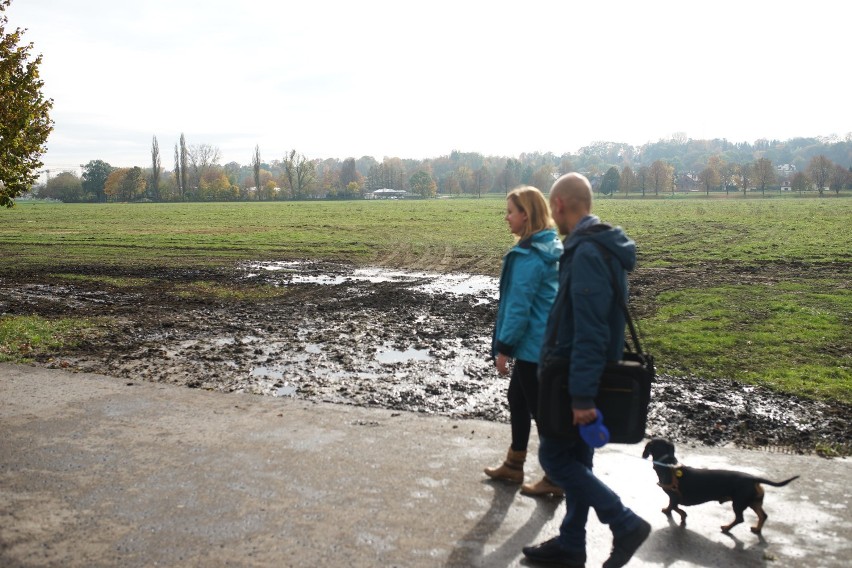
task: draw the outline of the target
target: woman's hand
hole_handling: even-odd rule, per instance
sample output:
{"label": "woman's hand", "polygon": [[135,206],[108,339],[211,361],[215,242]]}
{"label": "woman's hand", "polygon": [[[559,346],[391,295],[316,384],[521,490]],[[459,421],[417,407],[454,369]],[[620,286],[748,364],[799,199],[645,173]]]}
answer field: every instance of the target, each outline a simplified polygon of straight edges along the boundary
{"label": "woman's hand", "polygon": [[506,355],[498,352],[496,359],[496,369],[500,375],[509,375],[509,362],[511,359]]}

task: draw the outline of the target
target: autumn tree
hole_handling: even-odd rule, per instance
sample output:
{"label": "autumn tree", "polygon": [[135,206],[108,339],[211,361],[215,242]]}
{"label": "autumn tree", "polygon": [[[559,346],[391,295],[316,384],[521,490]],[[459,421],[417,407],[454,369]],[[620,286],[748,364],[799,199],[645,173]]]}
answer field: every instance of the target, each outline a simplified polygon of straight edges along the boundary
{"label": "autumn tree", "polygon": [[828,184],[833,168],[833,164],[828,158],[823,155],[812,157],[807,167],[807,174],[816,186],[820,196],[822,196]]}
{"label": "autumn tree", "polygon": [[39,67],[42,61],[41,54],[30,60],[33,43],[18,45],[25,30],[18,28],[6,33],[7,17],[4,12],[12,0],[0,0],[0,206],[10,207],[14,205],[13,198],[29,190],[37,178],[39,169],[43,164],[40,157],[46,150],[45,143],[54,126],[49,114],[53,104],[52,99],[45,99],[42,93],[43,82],[40,78]]}
{"label": "autumn tree", "polygon": [[81,181],[74,172],[61,172],[60,174],[48,180],[43,188],[39,191],[38,196],[44,198],[60,200],[64,202],[78,202],[83,200],[84,195]]}
{"label": "autumn tree", "polygon": [[414,194],[424,198],[434,197],[437,190],[437,186],[433,178],[426,172],[421,170],[414,173],[409,180],[409,186]]}
{"label": "autumn tree", "polygon": [[791,180],[791,188],[793,191],[797,191],[801,194],[809,187],[810,181],[805,173],[801,172],[796,172],[793,176]]}
{"label": "autumn tree", "polygon": [[[488,189],[492,183],[492,174],[487,166],[483,165],[474,172],[473,181],[475,191],[478,197],[481,197],[482,192]],[[542,188],[545,192],[549,187],[547,188]]]}
{"label": "autumn tree", "polygon": [[107,178],[104,188],[105,193],[112,201],[133,201],[144,193],[147,186],[146,179],[140,167],[133,167],[131,168],[119,168],[113,169]]}
{"label": "autumn tree", "polygon": [[669,164],[661,160],[656,160],[650,166],[648,174],[650,184],[654,187],[655,195],[659,195],[659,192],[668,190],[672,185],[674,167]]}
{"label": "autumn tree", "polygon": [[605,195],[612,195],[619,190],[618,189],[620,182],[620,175],[618,170],[614,165],[608,169],[604,175],[601,183],[600,192]]}
{"label": "autumn tree", "polygon": [[777,179],[776,171],[770,159],[765,158],[759,158],[754,164],[752,168],[752,175],[755,183],[761,190],[761,194],[765,197],[765,190],[767,186],[775,182]]}
{"label": "autumn tree", "polygon": [[457,173],[454,171],[446,175],[443,180],[443,193],[453,195],[457,195],[461,193],[461,186],[458,179]]}
{"label": "autumn tree", "polygon": [[832,171],[829,181],[829,187],[839,195],[840,191],[849,184],[852,179],[852,172],[849,170],[839,165],[835,164]]}
{"label": "autumn tree", "polygon": [[623,193],[627,197],[631,189],[633,189],[636,185],[636,176],[632,168],[625,166],[620,174],[619,187],[619,191]]}
{"label": "autumn tree", "polygon": [[531,180],[531,185],[543,192],[548,192],[554,181],[554,166],[549,163],[543,164],[533,172]]}
{"label": "autumn tree", "polygon": [[467,165],[460,165],[454,173],[460,187],[460,191],[463,193],[473,193],[473,172]]}
{"label": "autumn tree", "polygon": [[156,136],[154,136],[152,144],[152,164],[151,189],[152,199],[159,201],[160,199],[160,187],[161,165],[159,147]]}
{"label": "autumn tree", "polygon": [[720,181],[720,177],[718,171],[709,165],[701,171],[699,175],[699,179],[702,185],[704,186],[706,194],[709,196],[710,189],[719,185]]}

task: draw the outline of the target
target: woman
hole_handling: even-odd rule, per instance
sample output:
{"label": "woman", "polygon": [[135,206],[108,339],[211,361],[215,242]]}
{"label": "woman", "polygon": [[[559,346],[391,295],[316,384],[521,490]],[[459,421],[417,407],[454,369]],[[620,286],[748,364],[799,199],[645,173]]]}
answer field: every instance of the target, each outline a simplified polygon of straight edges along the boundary
{"label": "woman", "polygon": [[[529,186],[515,188],[507,197],[506,221],[517,242],[504,257],[500,280],[500,292],[496,323],[492,341],[492,351],[498,374],[509,375],[509,362],[514,360],[508,391],[512,438],[507,457],[501,466],[484,470],[489,477],[521,484],[524,479],[524,466],[531,427],[531,419],[536,412],[538,387],[537,371],[540,350],[548,315],[558,289],[558,261],[563,249],[553,224],[547,202],[539,190]],[[562,491],[546,477],[536,483],[522,486],[522,494],[562,496]]]}

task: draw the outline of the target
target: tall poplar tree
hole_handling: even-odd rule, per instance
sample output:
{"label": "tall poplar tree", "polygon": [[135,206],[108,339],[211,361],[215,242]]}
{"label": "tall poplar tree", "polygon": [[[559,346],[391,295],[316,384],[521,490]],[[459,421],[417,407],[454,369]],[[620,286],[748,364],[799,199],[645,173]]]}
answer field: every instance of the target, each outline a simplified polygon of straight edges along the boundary
{"label": "tall poplar tree", "polygon": [[152,198],[158,202],[160,199],[159,183],[160,181],[161,165],[159,148],[156,136],[154,135],[152,145],[152,169],[151,186]]}

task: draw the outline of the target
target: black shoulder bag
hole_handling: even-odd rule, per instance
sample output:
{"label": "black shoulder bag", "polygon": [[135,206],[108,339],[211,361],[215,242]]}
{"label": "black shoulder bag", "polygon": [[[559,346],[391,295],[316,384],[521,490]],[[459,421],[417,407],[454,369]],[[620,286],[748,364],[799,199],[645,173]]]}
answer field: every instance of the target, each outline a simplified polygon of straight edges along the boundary
{"label": "black shoulder bag", "polygon": [[[624,312],[633,345],[625,338],[625,348],[622,360],[607,363],[601,376],[595,404],[603,416],[604,422],[610,433],[610,443],[633,444],[641,442],[645,435],[651,388],[655,376],[654,357],[642,350],[638,335],[626,302],[620,292],[610,259],[612,255],[603,246],[595,242],[602,252],[611,272],[614,297]],[[555,357],[543,361],[539,368],[539,398],[536,417],[539,433],[545,436],[562,439],[579,440],[579,428],[573,424],[573,412],[569,390],[569,379],[570,359],[562,357]],[[559,294],[567,294],[568,285]]]}

